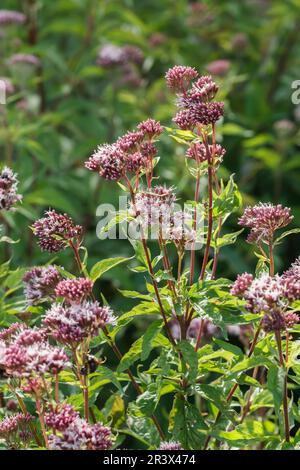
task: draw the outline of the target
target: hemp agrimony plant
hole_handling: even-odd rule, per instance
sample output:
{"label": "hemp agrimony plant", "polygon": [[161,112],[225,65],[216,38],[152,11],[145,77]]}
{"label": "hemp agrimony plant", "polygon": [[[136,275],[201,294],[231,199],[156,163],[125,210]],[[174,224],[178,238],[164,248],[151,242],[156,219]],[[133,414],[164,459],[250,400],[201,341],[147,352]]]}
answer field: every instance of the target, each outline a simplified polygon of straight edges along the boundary
{"label": "hemp agrimony plant", "polygon": [[[232,176],[226,182],[219,176],[225,149],[220,145],[217,124],[224,114],[224,104],[215,100],[219,88],[210,76],[200,76],[193,67],[175,66],[166,73],[166,84],[175,94],[178,111],[173,120],[177,128],[168,128],[151,118],[143,122],[113,143],[99,145],[84,166],[128,194],[128,210],[117,213],[104,230],[127,221],[136,237],[127,236],[135,254],[132,258],[112,257],[100,261],[90,268],[82,228],[66,214],[60,214],[51,209],[31,227],[41,249],[57,257],[49,259],[49,264],[32,268],[23,274],[24,298],[14,301],[14,292],[20,285],[2,285],[3,328],[0,334],[1,398],[5,413],[0,424],[0,439],[4,448],[30,448],[98,450],[127,447],[167,450],[193,449],[286,449],[299,447],[299,412],[295,393],[300,383],[298,324],[300,292],[300,261],[296,260],[284,274],[276,273],[274,251],[283,238],[300,230],[281,231],[293,220],[289,209],[280,205],[262,204],[246,208],[238,223],[243,228],[231,233],[226,232],[226,221],[233,213],[242,211],[241,195]],[[194,199],[179,207],[175,187],[168,187],[159,180],[157,143],[164,132],[185,152],[186,169],[194,183]],[[129,267],[145,279],[144,292],[121,290],[123,297],[136,300],[136,306],[124,313],[112,310],[97,288],[97,281],[108,270],[121,263],[128,263]],[[251,229],[246,241],[253,245],[257,263],[256,273],[242,273],[233,281],[218,276],[219,251],[226,245],[233,244],[244,229]],[[21,199],[16,190],[17,181],[10,169],[4,169],[0,177],[1,210],[8,210]],[[142,320],[143,333],[125,352],[118,335],[137,320]],[[59,263],[59,252],[67,249],[77,264],[77,272],[69,273]],[[119,363],[114,368],[106,358],[110,349]],[[2,271],[2,278],[13,280],[6,265]]]}

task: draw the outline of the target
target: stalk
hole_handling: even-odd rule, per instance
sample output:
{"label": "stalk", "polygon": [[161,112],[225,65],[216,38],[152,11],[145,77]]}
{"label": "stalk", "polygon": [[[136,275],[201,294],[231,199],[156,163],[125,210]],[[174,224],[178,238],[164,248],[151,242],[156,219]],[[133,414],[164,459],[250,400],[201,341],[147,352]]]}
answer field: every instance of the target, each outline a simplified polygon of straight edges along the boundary
{"label": "stalk", "polygon": [[[260,322],[253,339],[251,346],[247,355],[249,359],[252,355],[256,346],[261,329],[261,322]],[[231,389],[226,398],[228,404],[231,400],[238,386],[238,383],[235,383],[233,387]],[[208,435],[204,444],[203,450],[207,450],[207,448],[209,444],[211,439],[211,435]],[[222,411],[219,411],[215,420],[212,426],[212,428],[216,425],[222,415]]]}
{"label": "stalk", "polygon": [[[108,341],[108,343],[118,359],[121,360],[123,356],[114,341],[110,338],[109,333],[105,325],[102,329]],[[72,249],[80,272],[85,276],[80,258],[77,247],[71,242],[70,245]],[[139,395],[143,393],[141,389],[135,379],[130,369],[127,369],[127,373],[132,384],[134,388]],[[156,417],[152,414],[151,418],[162,440],[166,440],[165,439],[164,433]],[[95,299],[94,294],[92,294],[93,301]]]}
{"label": "stalk", "polygon": [[[28,412],[25,404],[23,400],[15,390],[12,385],[8,382],[8,386],[11,391],[15,396],[21,409],[23,414],[26,415]],[[42,447],[42,444],[38,436],[35,428],[32,422],[30,420],[28,424],[28,425],[33,436],[35,440],[38,447]]]}
{"label": "stalk", "polygon": [[290,442],[289,420],[288,409],[288,403],[287,382],[287,371],[285,370],[286,362],[283,355],[282,348],[282,341],[280,331],[276,331],[275,333],[275,337],[277,345],[279,357],[280,366],[282,367],[285,372],[284,382],[283,399],[283,414],[284,420],[285,438],[286,442]]}
{"label": "stalk", "polygon": [[[162,303],[157,283],[156,281],[147,245],[142,228],[141,229],[141,240],[146,259],[147,264],[152,283],[155,293],[161,315],[163,319],[166,330],[170,341],[174,348],[176,344],[169,327],[167,319]],[[137,213],[135,203],[135,197],[133,189],[129,180],[125,174],[125,178],[131,197],[131,198],[135,212]]]}
{"label": "stalk", "polygon": [[[195,241],[193,241],[191,253],[190,267],[190,271],[189,284],[191,285],[193,284],[195,267]],[[198,170],[196,181],[195,190],[194,201],[196,205],[199,199],[200,187],[200,170],[198,168]],[[193,229],[196,230],[197,224],[197,207],[195,207],[193,221]]]}
{"label": "stalk", "polygon": [[42,407],[41,403],[38,397],[38,395],[36,395],[36,407],[38,414],[42,432],[45,443],[46,448],[49,449],[49,444],[47,435],[46,430],[45,424]]}

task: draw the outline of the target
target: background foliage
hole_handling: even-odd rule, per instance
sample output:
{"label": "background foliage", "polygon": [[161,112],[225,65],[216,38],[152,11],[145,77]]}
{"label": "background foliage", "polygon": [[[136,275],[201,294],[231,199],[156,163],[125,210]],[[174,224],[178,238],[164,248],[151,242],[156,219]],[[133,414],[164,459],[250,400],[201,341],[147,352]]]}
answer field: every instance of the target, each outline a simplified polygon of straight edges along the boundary
{"label": "background foliage", "polygon": [[[219,98],[225,100],[225,119],[219,128],[227,153],[222,171],[225,178],[234,172],[245,202],[270,201],[290,206],[295,217],[294,226],[299,226],[300,216],[299,128],[300,109],[291,102],[291,83],[299,78],[299,48],[300,0],[259,0],[216,2],[212,1],[192,2],[185,0],[127,0],[119,1],[91,0],[23,1],[3,0],[1,8],[31,12],[29,24],[0,29],[0,75],[11,78],[16,90],[1,109],[0,146],[1,163],[6,163],[18,173],[23,202],[14,215],[5,214],[7,235],[21,242],[13,246],[12,265],[17,270],[14,275],[21,278],[24,267],[48,262],[48,256],[41,253],[34,240],[29,225],[48,207],[67,212],[86,229],[85,243],[88,249],[90,265],[112,253],[118,256],[130,257],[134,253],[127,241],[98,241],[95,232],[97,221],[95,213],[97,205],[104,202],[116,204],[118,195],[113,185],[84,170],[83,163],[99,143],[110,142],[142,120],[152,116],[168,126],[174,113],[174,97],[166,92],[164,77],[166,70],[175,64],[191,65],[204,74],[212,61],[224,59],[229,61],[228,71],[215,76],[222,89]],[[185,199],[192,199],[192,185],[180,150],[167,137],[160,145],[160,172],[165,182],[175,184],[178,192]],[[126,312],[134,304],[119,295],[118,289],[142,290],[143,278],[121,265],[102,276],[99,287],[107,299],[119,312]],[[235,247],[227,246],[221,251],[219,274],[233,279],[237,273],[253,269],[255,261],[242,235]],[[139,46],[144,59],[126,70],[121,67],[102,67],[96,64],[99,51],[106,44]],[[276,266],[283,270],[298,254],[298,237],[294,236],[285,241],[277,252]],[[37,68],[16,68],[9,65],[8,59],[14,53],[33,53],[41,58],[41,66]],[[139,336],[139,320],[128,336],[128,345]],[[71,270],[70,257],[63,253],[61,262]],[[1,256],[6,260],[12,246],[8,244]],[[229,220],[235,230],[238,213]]]}

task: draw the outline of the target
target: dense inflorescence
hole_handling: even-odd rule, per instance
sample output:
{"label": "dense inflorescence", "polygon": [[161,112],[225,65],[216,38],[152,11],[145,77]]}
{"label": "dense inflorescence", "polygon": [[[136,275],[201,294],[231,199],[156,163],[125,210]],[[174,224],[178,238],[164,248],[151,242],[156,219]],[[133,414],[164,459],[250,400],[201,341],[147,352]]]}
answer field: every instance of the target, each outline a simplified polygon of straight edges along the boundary
{"label": "dense inflorescence", "polygon": [[35,267],[25,273],[23,277],[24,287],[24,291],[25,297],[28,303],[32,305],[36,304],[44,300],[54,298],[55,288],[62,278],[59,272],[55,267],[50,265],[45,267]]}
{"label": "dense inflorescence", "polygon": [[82,277],[80,278],[63,280],[59,282],[55,289],[55,293],[57,297],[62,297],[70,303],[78,303],[86,297],[90,296],[92,292],[93,284],[91,280],[87,278]]}
{"label": "dense inflorescence", "polygon": [[51,336],[60,342],[70,345],[79,343],[85,338],[98,334],[100,329],[109,324],[113,324],[115,322],[115,318],[111,309],[105,306],[101,307],[98,302],[93,302],[85,300],[80,303],[73,303],[69,305],[53,304],[46,314],[43,320],[43,325]]}
{"label": "dense inflorescence", "polygon": [[42,250],[52,253],[58,252],[65,249],[68,241],[72,241],[74,239],[79,239],[82,233],[82,227],[78,225],[75,225],[71,218],[66,214],[60,214],[53,210],[46,211],[46,216],[34,222],[32,228],[35,235],[37,236],[39,245]]}
{"label": "dense inflorescence", "polygon": [[7,374],[16,377],[34,377],[41,374],[50,373],[54,374],[70,366],[69,359],[64,350],[58,347],[50,345],[47,339],[47,335],[45,330],[36,328],[29,328],[21,324],[19,329],[14,328],[7,337],[1,340],[0,349],[0,364]]}
{"label": "dense inflorescence", "polygon": [[259,203],[261,204],[255,206],[246,208],[243,215],[239,220],[239,224],[250,229],[250,233],[247,240],[250,243],[268,242],[273,239],[273,236],[276,230],[283,228],[289,224],[293,220],[293,216],[290,215],[290,208],[284,207],[280,204],[275,206],[271,204]]}
{"label": "dense inflorescence", "polygon": [[18,183],[17,175],[13,173],[11,169],[5,166],[0,173],[0,210],[14,210],[14,205],[22,199],[22,196],[17,193]]}

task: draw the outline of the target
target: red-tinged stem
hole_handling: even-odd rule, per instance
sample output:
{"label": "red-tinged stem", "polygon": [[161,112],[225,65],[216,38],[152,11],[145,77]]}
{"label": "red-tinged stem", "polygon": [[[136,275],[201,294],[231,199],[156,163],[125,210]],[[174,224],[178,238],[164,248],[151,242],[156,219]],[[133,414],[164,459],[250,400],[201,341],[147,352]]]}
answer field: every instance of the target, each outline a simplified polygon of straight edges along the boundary
{"label": "red-tinged stem", "polygon": [[40,401],[37,395],[36,397],[36,406],[40,422],[43,436],[45,442],[45,446],[48,450],[49,448],[49,444],[47,435],[46,430],[44,419],[41,402]]}
{"label": "red-tinged stem", "polygon": [[197,336],[197,338],[195,347],[195,351],[197,352],[200,346],[202,335],[204,324],[204,320],[202,319],[201,318],[199,328]]}
{"label": "red-tinged stem", "polygon": [[69,240],[69,246],[72,248],[74,255],[76,261],[81,275],[82,274],[83,274],[84,269],[80,258],[78,249],[77,247],[72,240]]}
{"label": "red-tinged stem", "polygon": [[[286,442],[290,442],[289,418],[288,411],[288,403],[287,382],[287,372],[285,371],[284,385],[283,396],[283,414],[284,420],[285,438]],[[285,370],[285,362],[282,350],[282,341],[280,331],[275,331],[275,337],[277,345],[279,357],[280,366]]]}
{"label": "red-tinged stem", "polygon": [[[195,267],[195,241],[193,241],[191,253],[190,267],[190,271],[189,284],[191,285],[193,284]],[[195,190],[194,201],[196,205],[199,199],[200,187],[200,170],[198,168],[198,170],[196,181]],[[197,224],[197,208],[196,206],[194,210],[193,225],[193,229],[196,230]]]}
{"label": "red-tinged stem", "polygon": [[[16,397],[21,410],[24,415],[26,415],[28,412],[26,408],[26,406],[23,400],[14,389],[12,385],[9,383],[8,382],[8,386],[11,391]],[[36,430],[32,422],[30,420],[28,424],[28,425],[33,436],[35,440],[38,447],[42,447],[42,443],[39,438],[37,434]]]}
{"label": "red-tinged stem", "polygon": [[206,147],[208,166],[208,224],[207,239],[206,244],[201,270],[200,276],[200,280],[203,280],[205,275],[205,271],[208,261],[211,242],[212,237],[213,221],[213,175],[212,160],[212,156],[207,142],[207,138],[205,136],[204,143]]}
{"label": "red-tinged stem", "polygon": [[[253,353],[258,340],[261,329],[261,322],[260,322],[253,339],[251,346],[247,355],[248,359],[249,358],[251,357]],[[238,383],[235,383],[233,387],[231,389],[226,398],[226,400],[229,404],[235,392],[238,387]],[[208,435],[204,444],[203,450],[207,450],[207,448],[209,444],[211,439],[211,435]],[[222,411],[219,411],[215,420],[213,424],[213,428],[216,425],[222,415]]]}
{"label": "red-tinged stem", "polygon": [[89,396],[88,387],[87,378],[88,377],[84,376],[83,383],[83,388],[84,406],[84,416],[87,422],[89,422]]}
{"label": "red-tinged stem", "polygon": [[272,276],[273,277],[275,273],[274,259],[273,250],[273,244],[271,239],[269,242],[269,270],[270,276]]}
{"label": "red-tinged stem", "polygon": [[59,378],[58,374],[55,374],[55,400],[58,405],[59,403]]}
{"label": "red-tinged stem", "polygon": [[[149,252],[143,231],[141,227],[141,240],[146,259],[147,264],[152,283],[155,293],[156,297],[159,307],[169,339],[172,345],[176,348],[176,344],[171,332],[165,312],[162,303],[157,283],[155,277],[150,257]],[[131,197],[132,202],[135,212],[137,212],[135,202],[135,195],[130,181],[125,174],[125,180],[127,184]]]}

